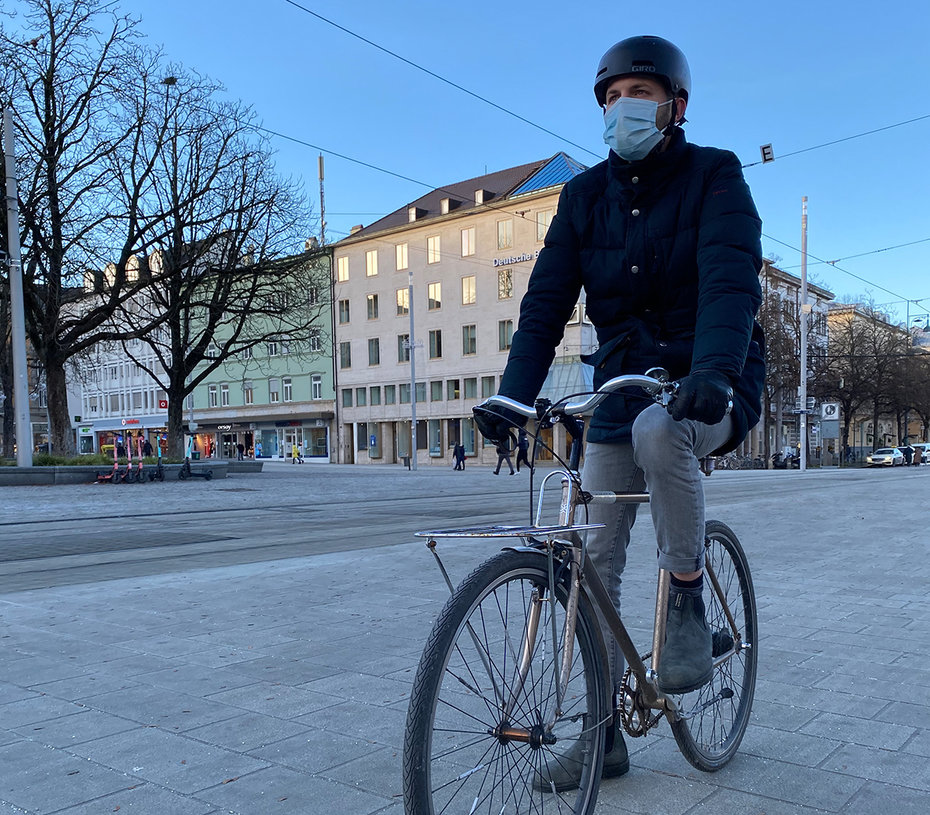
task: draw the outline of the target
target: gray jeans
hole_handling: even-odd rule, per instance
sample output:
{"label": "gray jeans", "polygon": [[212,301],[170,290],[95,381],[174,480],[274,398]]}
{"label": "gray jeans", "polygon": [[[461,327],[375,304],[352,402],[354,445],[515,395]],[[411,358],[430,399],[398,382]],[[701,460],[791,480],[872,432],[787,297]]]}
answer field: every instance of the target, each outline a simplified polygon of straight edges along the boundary
{"label": "gray jeans", "polygon": [[[592,491],[649,491],[650,507],[657,538],[659,567],[675,572],[692,572],[703,568],[704,498],[698,459],[726,444],[732,433],[732,420],[728,415],[720,424],[708,425],[688,420],[675,422],[661,405],[651,405],[638,416],[633,426],[633,444],[585,444],[582,482],[585,489]],[[638,504],[604,504],[591,506],[588,512],[588,522],[606,524],[605,528],[588,532],[588,553],[616,608],[620,612],[621,576],[625,566],[627,548]],[[607,643],[611,681],[615,690],[622,677],[624,658],[605,627],[604,638]]]}

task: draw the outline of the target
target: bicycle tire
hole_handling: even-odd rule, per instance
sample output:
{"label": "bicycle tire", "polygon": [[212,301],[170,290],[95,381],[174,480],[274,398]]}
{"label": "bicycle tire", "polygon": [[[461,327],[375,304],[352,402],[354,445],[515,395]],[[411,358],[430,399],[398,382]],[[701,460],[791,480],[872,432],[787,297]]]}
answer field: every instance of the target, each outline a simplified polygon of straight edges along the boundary
{"label": "bicycle tire", "polygon": [[[552,729],[558,740],[554,745],[540,744],[541,725],[557,704],[552,661],[561,662],[566,580],[557,580],[557,604],[548,603],[548,563],[542,552],[505,550],[474,570],[447,601],[432,629],[417,670],[408,710],[403,751],[403,778],[405,815],[437,815],[454,812],[548,812],[590,815],[594,809],[600,780],[610,708],[607,696],[606,655],[595,613],[585,595],[580,596],[571,676],[563,705],[564,715]],[[579,742],[582,761],[580,787],[561,793],[540,788],[547,763],[554,767],[573,743]],[[502,722],[503,699],[519,685],[516,656],[526,633],[529,605],[537,601],[541,611],[531,667],[506,722]],[[503,724],[534,731],[536,744],[500,738],[491,731]],[[559,647],[553,649],[550,611],[555,608]],[[540,600],[531,599],[534,589],[540,591]],[[478,656],[479,644],[487,664]]]}
{"label": "bicycle tire", "polygon": [[[711,563],[741,635],[742,645],[731,658],[716,667],[711,681],[700,689],[678,698],[679,708],[687,715],[670,725],[681,753],[697,769],[708,772],[719,770],[729,762],[737,751],[749,722],[757,672],[758,648],[757,610],[753,585],[747,559],[739,540],[729,527],[719,521],[708,521],[705,532],[705,559]],[[708,626],[715,632],[729,632],[730,628],[716,593],[709,584],[704,593]]]}

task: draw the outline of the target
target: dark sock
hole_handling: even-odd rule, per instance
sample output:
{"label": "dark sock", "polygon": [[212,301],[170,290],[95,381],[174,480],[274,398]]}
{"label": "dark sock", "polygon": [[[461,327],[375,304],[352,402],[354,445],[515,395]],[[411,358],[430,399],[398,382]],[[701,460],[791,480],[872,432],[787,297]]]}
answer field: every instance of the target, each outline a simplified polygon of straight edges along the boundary
{"label": "dark sock", "polygon": [[672,574],[670,577],[671,586],[680,589],[703,589],[703,573],[696,578],[696,579],[688,581],[684,581],[677,578]]}

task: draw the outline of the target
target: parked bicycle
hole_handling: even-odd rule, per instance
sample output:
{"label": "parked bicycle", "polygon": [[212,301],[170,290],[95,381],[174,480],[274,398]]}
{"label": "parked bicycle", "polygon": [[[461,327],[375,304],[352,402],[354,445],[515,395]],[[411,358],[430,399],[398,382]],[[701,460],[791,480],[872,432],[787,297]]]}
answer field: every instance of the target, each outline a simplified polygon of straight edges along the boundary
{"label": "parked bicycle", "polygon": [[[600,526],[576,521],[587,505],[603,502],[648,502],[648,494],[585,491],[579,472],[584,428],[582,419],[613,391],[637,387],[665,406],[674,398],[676,387],[662,370],[646,376],[626,375],[609,380],[593,395],[530,407],[503,397],[491,397],[483,406],[506,409],[539,421],[541,427],[560,421],[572,440],[566,468],[548,473],[541,484],[534,523],[527,526],[492,526],[422,532],[452,593],[436,621],[419,662],[408,711],[403,758],[405,812],[409,815],[438,815],[442,813],[593,813],[597,798],[607,738],[616,715],[629,736],[642,736],[666,718],[683,756],[696,768],[710,772],[722,768],[736,753],[749,721],[757,668],[757,613],[748,561],[734,533],[724,523],[708,521],[705,532],[705,569],[711,585],[705,616],[713,634],[714,673],[710,683],[686,695],[659,692],[657,667],[665,633],[669,572],[659,571],[651,651],[640,655],[586,553],[585,531]],[[476,538],[514,539],[502,551],[477,568],[455,589],[436,550],[439,539]],[[611,708],[606,652],[597,613],[605,620],[628,663],[616,711]],[[583,757],[578,788],[559,789],[547,773],[569,754]],[[542,521],[545,488],[558,478],[561,494],[558,523],[546,526]]]}

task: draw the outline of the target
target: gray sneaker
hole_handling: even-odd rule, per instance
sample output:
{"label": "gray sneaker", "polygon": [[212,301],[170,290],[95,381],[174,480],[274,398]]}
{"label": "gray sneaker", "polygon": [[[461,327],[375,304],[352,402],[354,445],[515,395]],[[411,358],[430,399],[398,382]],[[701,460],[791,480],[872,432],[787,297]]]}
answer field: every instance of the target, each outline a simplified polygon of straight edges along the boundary
{"label": "gray sneaker", "polygon": [[660,658],[658,672],[658,687],[661,692],[671,694],[683,694],[696,690],[709,682],[713,674],[713,662],[712,658],[713,638],[705,620],[704,607],[700,590],[678,589],[671,587],[669,595],[669,605],[665,641]]}
{"label": "gray sneaker", "polygon": [[[552,791],[553,784],[556,792],[562,792],[577,788],[580,782],[584,753],[587,746],[583,741],[575,741],[563,755],[554,755],[545,762],[535,778],[534,788],[545,791]],[[627,773],[629,769],[628,751],[619,726],[615,725],[613,747],[605,756],[602,771],[602,778],[609,778],[621,776]]]}

